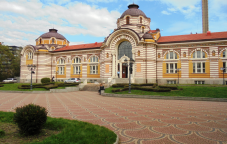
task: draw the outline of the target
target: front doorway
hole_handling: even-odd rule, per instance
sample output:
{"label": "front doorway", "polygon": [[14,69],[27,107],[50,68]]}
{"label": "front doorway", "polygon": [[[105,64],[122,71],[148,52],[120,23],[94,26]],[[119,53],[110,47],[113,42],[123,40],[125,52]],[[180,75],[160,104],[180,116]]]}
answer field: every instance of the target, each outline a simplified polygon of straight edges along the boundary
{"label": "front doorway", "polygon": [[128,78],[128,68],[126,63],[122,63],[122,78]]}

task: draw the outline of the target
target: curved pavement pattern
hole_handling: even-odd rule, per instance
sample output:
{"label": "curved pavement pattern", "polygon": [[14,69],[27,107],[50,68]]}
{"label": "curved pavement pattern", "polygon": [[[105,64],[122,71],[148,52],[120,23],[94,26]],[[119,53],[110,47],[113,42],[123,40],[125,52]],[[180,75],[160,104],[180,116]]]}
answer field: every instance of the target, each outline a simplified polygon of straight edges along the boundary
{"label": "curved pavement pattern", "polygon": [[29,103],[34,103],[46,107],[48,110],[48,115],[52,117],[60,117],[84,121],[104,126],[112,130],[118,134],[120,138],[120,142],[123,144],[127,143],[128,144],[171,144],[176,143],[181,144],[185,143],[190,144],[223,144],[227,143],[227,103],[225,102],[188,101],[180,100],[166,100],[121,98],[103,97],[94,92],[78,91],[80,92],[58,93],[37,94],[15,93],[0,93],[0,111],[14,111],[14,108]]}

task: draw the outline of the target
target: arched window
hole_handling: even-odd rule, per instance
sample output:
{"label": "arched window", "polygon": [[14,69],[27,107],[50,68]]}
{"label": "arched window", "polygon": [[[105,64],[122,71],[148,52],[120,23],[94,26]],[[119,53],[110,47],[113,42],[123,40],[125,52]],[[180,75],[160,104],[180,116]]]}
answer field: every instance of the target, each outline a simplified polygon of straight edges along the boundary
{"label": "arched window", "polygon": [[140,56],[140,51],[138,51],[138,56]]}
{"label": "arched window", "polygon": [[52,38],[52,44],[55,44],[55,40],[56,39]]}
{"label": "arched window", "polygon": [[55,47],[51,47],[51,51],[54,51],[55,49]]}
{"label": "arched window", "polygon": [[193,58],[205,58],[205,52],[201,50],[196,50],[193,54]]}
{"label": "arched window", "polygon": [[107,53],[106,57],[109,58],[109,53]]}
{"label": "arched window", "polygon": [[60,59],[59,60],[59,64],[65,64],[65,60],[62,58]]}
{"label": "arched window", "polygon": [[42,44],[42,39],[40,37],[40,44]]}
{"label": "arched window", "polygon": [[227,51],[226,53],[227,50],[225,50],[224,50],[222,55],[224,59],[225,57],[226,59],[227,55],[226,56]]}
{"label": "arched window", "polygon": [[128,17],[130,16],[126,17],[126,24],[129,24],[130,22],[130,17]]}
{"label": "arched window", "polygon": [[98,57],[94,56],[90,58],[90,62],[98,62]]}
{"label": "arched window", "polygon": [[215,56],[215,51],[213,49],[212,54],[212,56]]}
{"label": "arched window", "polygon": [[144,27],[142,27],[142,33],[144,33]]}
{"label": "arched window", "polygon": [[130,42],[126,41],[123,42],[122,41],[119,45],[118,50],[118,59],[119,59],[123,56],[125,55],[126,56],[130,58],[132,58],[132,46]]}
{"label": "arched window", "polygon": [[142,17],[140,17],[140,23],[142,23]]}
{"label": "arched window", "polygon": [[73,63],[79,63],[77,64],[81,63],[81,59],[77,57],[75,59],[74,57]]}
{"label": "arched window", "polygon": [[176,53],[172,51],[170,51],[170,52],[166,54],[166,59],[177,59],[177,53]]}
{"label": "arched window", "polygon": [[33,59],[33,54],[30,50],[28,53],[28,59]]}

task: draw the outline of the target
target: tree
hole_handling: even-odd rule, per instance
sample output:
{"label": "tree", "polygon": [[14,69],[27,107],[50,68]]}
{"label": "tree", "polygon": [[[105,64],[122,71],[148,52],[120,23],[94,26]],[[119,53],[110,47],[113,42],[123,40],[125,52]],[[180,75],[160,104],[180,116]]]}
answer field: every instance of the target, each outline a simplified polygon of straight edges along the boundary
{"label": "tree", "polygon": [[16,51],[17,54],[13,54],[11,50],[10,50],[8,46],[0,45],[0,81],[4,80],[5,79],[10,77],[19,76],[20,74],[20,51]]}

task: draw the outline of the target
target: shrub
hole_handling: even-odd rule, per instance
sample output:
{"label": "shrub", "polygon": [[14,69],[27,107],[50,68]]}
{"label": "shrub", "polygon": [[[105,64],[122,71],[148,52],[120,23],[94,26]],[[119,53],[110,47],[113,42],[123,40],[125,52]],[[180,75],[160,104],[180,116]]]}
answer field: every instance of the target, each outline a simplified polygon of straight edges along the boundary
{"label": "shrub", "polygon": [[4,85],[2,84],[0,84],[0,87],[4,87]]}
{"label": "shrub", "polygon": [[5,131],[0,129],[0,138],[5,136]]}
{"label": "shrub", "polygon": [[23,107],[18,107],[16,108],[16,112],[13,119],[18,126],[21,134],[29,135],[33,135],[38,134],[42,131],[41,130],[47,119],[47,112],[46,108],[39,106],[40,105],[28,104],[30,105],[21,106]]}
{"label": "shrub", "polygon": [[166,88],[167,89],[162,88],[160,89],[154,89],[154,92],[170,92],[171,90],[172,89]]}
{"label": "shrub", "polygon": [[54,84],[54,85],[47,86],[43,86],[46,90],[50,90],[51,89],[59,87],[58,86],[58,84]]}
{"label": "shrub", "polygon": [[112,89],[112,92],[121,92],[121,89]]}
{"label": "shrub", "polygon": [[58,87],[63,87],[72,86],[76,86],[80,84],[78,83],[58,83]]}
{"label": "shrub", "polygon": [[41,81],[41,83],[50,83],[50,78],[42,78]]}
{"label": "shrub", "polygon": [[161,88],[167,88],[173,90],[178,90],[178,87],[176,86],[158,86]]}
{"label": "shrub", "polygon": [[14,84],[14,82],[0,82],[0,84]]}

